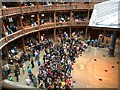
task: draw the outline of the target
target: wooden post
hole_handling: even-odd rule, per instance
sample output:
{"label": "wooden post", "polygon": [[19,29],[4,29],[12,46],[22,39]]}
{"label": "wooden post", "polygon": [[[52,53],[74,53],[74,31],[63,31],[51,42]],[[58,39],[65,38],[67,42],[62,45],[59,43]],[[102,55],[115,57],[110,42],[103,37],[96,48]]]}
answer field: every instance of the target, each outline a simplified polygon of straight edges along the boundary
{"label": "wooden post", "polygon": [[72,9],[70,12],[70,26],[69,31],[69,35],[71,38],[71,33],[72,21]]}
{"label": "wooden post", "polygon": [[7,62],[9,62],[9,57],[10,59],[9,54],[9,53],[7,45],[5,46],[6,56]]}
{"label": "wooden post", "polygon": [[[102,42],[104,42],[105,30],[103,30],[103,33]],[[103,29],[103,28],[102,27],[102,29]]]}
{"label": "wooden post", "polygon": [[[40,29],[40,17],[38,12],[37,17],[38,25],[38,29]],[[38,41],[40,44],[40,31],[38,31]]]}
{"label": "wooden post", "polygon": [[69,29],[69,35],[71,38],[71,26]]}
{"label": "wooden post", "polygon": [[56,3],[54,3],[55,10],[54,13],[54,26],[55,24],[54,33],[54,41],[56,41]]}
{"label": "wooden post", "polygon": [[56,28],[54,28],[54,41],[56,41]]}
{"label": "wooden post", "polygon": [[24,36],[21,37],[22,41],[23,51],[25,51],[25,45],[24,40]]}
{"label": "wooden post", "polygon": [[87,39],[88,33],[88,29],[90,16],[90,2],[89,0],[88,9],[88,17],[86,29],[85,35],[85,39]]}
{"label": "wooden post", "polygon": [[38,40],[39,44],[40,42],[41,37],[40,39],[41,34],[40,36],[40,31],[38,31]]}
{"label": "wooden post", "polygon": [[[5,34],[5,38],[6,42],[8,41],[7,38],[6,34],[6,30],[4,22],[2,24],[2,32],[4,36]],[[1,36],[2,36],[2,35],[1,34]]]}

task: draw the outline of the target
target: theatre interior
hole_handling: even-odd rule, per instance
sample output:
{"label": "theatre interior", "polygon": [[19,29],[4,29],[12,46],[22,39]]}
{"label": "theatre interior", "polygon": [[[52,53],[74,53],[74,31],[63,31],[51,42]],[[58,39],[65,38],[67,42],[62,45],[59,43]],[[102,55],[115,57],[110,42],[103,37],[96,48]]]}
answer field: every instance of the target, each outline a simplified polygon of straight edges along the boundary
{"label": "theatre interior", "polygon": [[23,0],[18,0],[18,2],[6,2],[4,1],[0,2],[0,87],[3,89],[9,89],[13,90],[19,88],[20,90],[25,89],[37,89],[60,90],[66,90],[81,89],[85,88],[87,89],[91,88],[96,90],[97,88],[106,90],[109,89],[114,90],[118,90],[119,86],[119,77],[120,41],[120,0],[96,0],[81,1],[73,0],[69,1],[65,0],[40,0],[28,2]]}

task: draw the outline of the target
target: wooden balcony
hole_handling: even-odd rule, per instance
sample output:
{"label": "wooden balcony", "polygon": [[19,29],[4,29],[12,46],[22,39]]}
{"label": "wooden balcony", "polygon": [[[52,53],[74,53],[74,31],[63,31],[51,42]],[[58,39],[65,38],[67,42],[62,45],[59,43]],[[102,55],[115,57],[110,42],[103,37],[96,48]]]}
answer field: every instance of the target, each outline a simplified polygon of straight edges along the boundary
{"label": "wooden balcony", "polygon": [[87,26],[87,20],[85,21],[74,21],[72,22],[72,26]]}
{"label": "wooden balcony", "polygon": [[37,5],[35,6],[28,6],[22,7],[22,13],[26,13],[37,12],[38,10]]}
{"label": "wooden balcony", "polygon": [[65,27],[70,26],[70,22],[57,22],[56,25],[56,27]]}
{"label": "wooden balcony", "polygon": [[39,9],[39,11],[54,11],[55,10],[54,5],[43,5],[41,6],[40,4]]}
{"label": "wooden balcony", "polygon": [[22,36],[23,36],[22,31],[23,30],[20,30],[16,32],[7,36],[8,42],[10,42]]}
{"label": "wooden balcony", "polygon": [[39,30],[38,26],[33,26],[35,27],[28,26],[24,27],[24,32],[21,30],[18,31],[14,33],[7,36],[7,38],[8,42],[5,41],[5,38],[0,39],[0,48],[5,47],[3,46],[10,42],[16,39],[21,37],[22,36],[29,34],[33,32],[36,32],[40,30],[46,30],[54,28],[69,27],[70,26],[87,26],[87,21],[73,21],[71,25],[70,22],[58,22],[56,23],[56,27],[55,27],[55,23],[53,23],[55,22],[47,23],[40,25],[40,29]]}
{"label": "wooden balcony", "polygon": [[24,33],[25,35],[30,33],[38,31],[38,26],[31,27],[29,26],[24,29]]}
{"label": "wooden balcony", "polygon": [[0,49],[2,49],[2,47],[3,47],[7,44],[5,38],[6,37],[4,37],[0,39]]}
{"label": "wooden balcony", "polygon": [[51,29],[51,28],[55,28],[55,26],[54,22],[50,22],[52,23],[45,23],[41,25],[40,26],[40,30]]}
{"label": "wooden balcony", "polygon": [[12,15],[21,14],[21,12],[20,7],[13,7],[11,8],[6,8],[2,9],[3,16],[8,16]]}
{"label": "wooden balcony", "polygon": [[56,10],[69,10],[74,9],[78,6],[75,4],[65,4],[63,5],[56,5]]}
{"label": "wooden balcony", "polygon": [[79,10],[81,9],[84,10],[91,8],[89,9],[93,9],[93,6],[92,8],[93,4],[84,4],[84,2],[79,2],[81,3],[76,3],[76,8],[74,9]]}

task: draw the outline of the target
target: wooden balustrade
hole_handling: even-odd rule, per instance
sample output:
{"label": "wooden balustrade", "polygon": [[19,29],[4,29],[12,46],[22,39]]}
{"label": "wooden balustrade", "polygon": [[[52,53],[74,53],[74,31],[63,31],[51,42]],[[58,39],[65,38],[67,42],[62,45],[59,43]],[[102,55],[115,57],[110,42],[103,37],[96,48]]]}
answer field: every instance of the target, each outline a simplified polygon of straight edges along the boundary
{"label": "wooden balustrade", "polygon": [[78,6],[75,4],[65,4],[63,5],[56,5],[56,10],[69,10],[74,9]]}
{"label": "wooden balustrade", "polygon": [[55,10],[54,5],[42,5],[39,10],[42,11],[48,11]]}
{"label": "wooden balustrade", "polygon": [[4,37],[0,39],[0,49],[3,47],[7,44],[5,38],[6,37]]}
{"label": "wooden balustrade", "polygon": [[24,29],[24,34],[28,34],[33,32],[38,31],[38,26],[33,26],[35,27],[29,27]]}
{"label": "wooden balustrade", "polygon": [[[85,9],[89,9],[89,4],[85,4],[82,2],[80,3],[76,3],[77,7],[74,9],[79,9],[77,10],[82,9],[84,10]],[[90,6],[90,8],[91,8],[91,7]]]}
{"label": "wooden balustrade", "polygon": [[70,26],[70,22],[57,22],[56,25],[56,27],[63,27]]}
{"label": "wooden balustrade", "polygon": [[[89,6],[91,10],[92,8],[93,10],[94,3],[91,3],[90,6],[88,4],[78,3],[74,4],[66,4],[58,5],[60,4],[56,5],[56,7],[53,6],[55,5],[39,5],[39,10],[37,6],[38,5],[32,6],[23,6],[22,9],[22,13],[28,13],[42,11],[47,11],[56,10],[54,9],[59,10],[74,10],[79,9],[77,10],[82,9],[89,9]],[[5,8],[1,10],[0,11],[0,18],[2,15],[3,12],[3,16],[8,16],[12,15],[21,14],[21,12],[20,7],[14,7],[10,8]]]}
{"label": "wooden balustrade", "polygon": [[36,6],[24,6],[26,7],[22,7],[22,13],[26,13],[37,12],[38,11],[38,7]]}
{"label": "wooden balustrade", "polygon": [[87,26],[87,21],[73,21],[72,24],[72,26]]}
{"label": "wooden balustrade", "polygon": [[18,38],[22,36],[23,36],[22,31],[23,30],[20,30],[16,32],[7,36],[8,42],[14,41],[13,40]]}
{"label": "wooden balustrade", "polygon": [[40,25],[40,30],[48,29],[56,27],[55,26],[54,21],[53,23],[47,23]]}
{"label": "wooden balustrade", "polygon": [[2,9],[3,16],[8,16],[12,15],[21,14],[20,7],[14,7],[10,8],[6,8]]}

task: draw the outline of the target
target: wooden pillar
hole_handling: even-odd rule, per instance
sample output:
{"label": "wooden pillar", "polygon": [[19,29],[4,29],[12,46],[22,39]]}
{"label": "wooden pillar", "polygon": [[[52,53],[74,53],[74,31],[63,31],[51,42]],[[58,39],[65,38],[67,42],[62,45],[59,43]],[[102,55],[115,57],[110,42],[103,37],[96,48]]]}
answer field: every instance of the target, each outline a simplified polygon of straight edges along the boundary
{"label": "wooden pillar", "polygon": [[25,51],[25,45],[24,40],[24,36],[21,37],[22,41],[23,51]]}
{"label": "wooden pillar", "polygon": [[[5,39],[7,43],[7,39],[6,32],[5,23],[3,21],[2,26],[2,32],[4,36],[5,34]],[[1,34],[1,36],[2,36],[2,35]]]}
{"label": "wooden pillar", "polygon": [[89,0],[88,9],[88,17],[86,29],[85,35],[85,39],[87,39],[88,33],[88,29],[90,16],[90,2]]}
{"label": "wooden pillar", "polygon": [[103,30],[103,33],[102,42],[104,42],[105,30]]}
{"label": "wooden pillar", "polygon": [[40,43],[41,38],[39,37],[41,37],[40,32],[39,30],[38,32],[38,42]]}
{"label": "wooden pillar", "polygon": [[71,38],[71,26],[69,29],[69,35]]}
{"label": "wooden pillar", "polygon": [[[40,17],[38,12],[37,17],[38,25],[38,29],[40,29]],[[38,41],[40,44],[40,31],[38,31]]]}
{"label": "wooden pillar", "polygon": [[56,41],[56,28],[54,28],[54,41]]}
{"label": "wooden pillar", "polygon": [[54,3],[55,10],[54,13],[54,26],[55,24],[54,33],[54,41],[56,41],[56,3]]}
{"label": "wooden pillar", "polygon": [[9,53],[7,45],[5,46],[6,56],[7,62],[9,62],[9,57],[10,59],[9,54]]}
{"label": "wooden pillar", "polygon": [[70,12],[70,26],[69,31],[69,35],[71,38],[71,33],[72,21],[72,9]]}
{"label": "wooden pillar", "polygon": [[113,32],[113,33],[111,45],[110,45],[108,53],[109,56],[114,56],[115,46],[116,40],[118,36],[118,32],[116,31]]}

